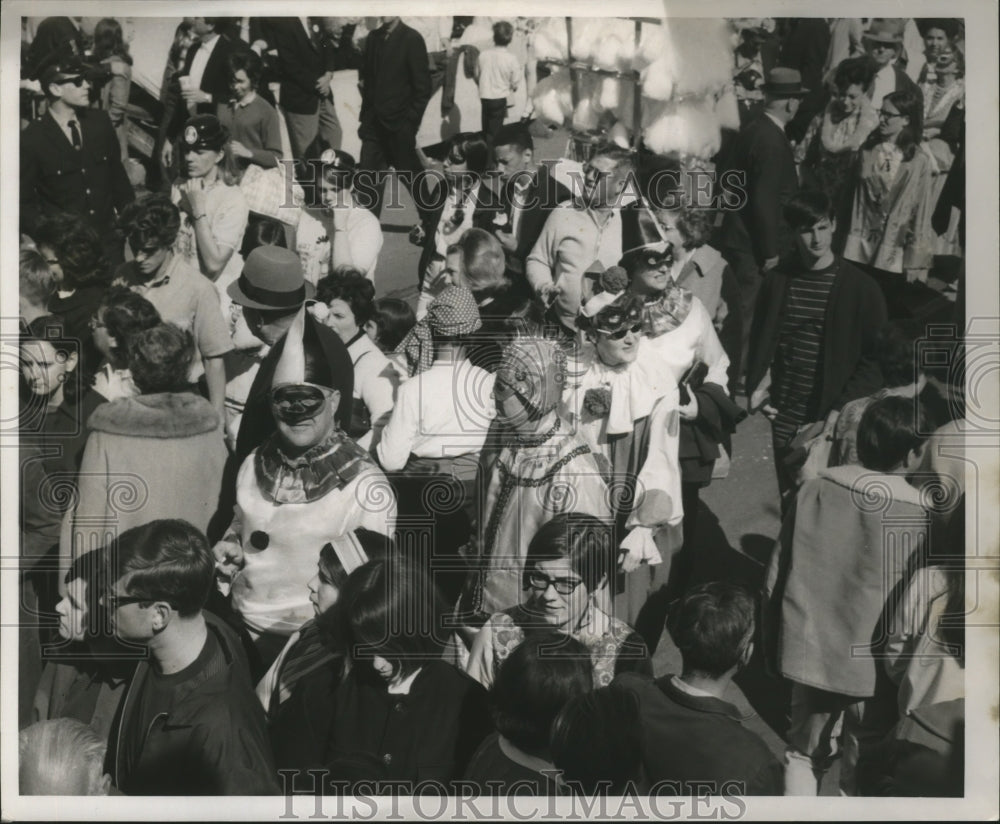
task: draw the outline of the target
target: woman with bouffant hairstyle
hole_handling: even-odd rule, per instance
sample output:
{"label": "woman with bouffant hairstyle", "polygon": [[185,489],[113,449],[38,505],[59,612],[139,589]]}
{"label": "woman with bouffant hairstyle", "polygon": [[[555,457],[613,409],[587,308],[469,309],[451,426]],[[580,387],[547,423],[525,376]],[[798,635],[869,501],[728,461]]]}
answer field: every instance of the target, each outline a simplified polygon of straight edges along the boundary
{"label": "woman with bouffant hairstyle", "polygon": [[219,417],[208,400],[192,392],[186,380],[193,353],[192,335],[171,324],[162,323],[136,334],[130,341],[128,365],[140,394],[100,405],[87,422],[90,433],[81,466],[79,500],[76,512],[76,532],[87,522],[114,520],[120,532],[158,518],[182,518],[203,532],[216,508],[227,453],[221,435]]}

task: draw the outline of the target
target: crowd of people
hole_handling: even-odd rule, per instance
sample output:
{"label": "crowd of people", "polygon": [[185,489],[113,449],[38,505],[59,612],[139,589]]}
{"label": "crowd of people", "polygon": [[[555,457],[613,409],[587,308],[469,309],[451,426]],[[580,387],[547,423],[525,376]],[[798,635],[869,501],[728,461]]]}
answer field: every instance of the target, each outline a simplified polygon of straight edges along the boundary
{"label": "crowd of people", "polygon": [[[494,794],[623,794],[816,795],[837,756],[841,791],[850,795],[962,795],[964,717],[964,482],[940,464],[935,441],[963,429],[963,376],[920,355],[929,316],[960,317],[964,238],[964,34],[957,19],[733,20],[733,71],[743,128],[726,135],[714,168],[740,176],[736,199],[704,204],[685,183],[685,161],[610,141],[591,141],[574,187],[537,150],[538,124],[508,115],[514,93],[546,69],[530,61],[532,20],[492,20],[494,48],[462,52],[481,94],[482,129],[422,147],[416,137],[433,90],[454,85],[456,42],[471,19],[194,18],[181,23],[163,69],[162,113],[152,157],[140,157],[128,138],[130,56],[120,22],[107,18],[85,33],[78,18],[46,18],[23,50],[23,74],[38,94],[20,137],[21,794],[260,795],[284,792],[453,792],[460,781]],[[726,483],[736,429],[750,412],[769,420],[783,521],[769,564],[752,592],[721,568],[703,569],[704,487]],[[753,659],[787,700],[784,753],[773,753],[730,701],[733,682]],[[389,295],[377,281],[387,209],[404,187],[416,205],[411,302]],[[360,157],[344,152],[331,81],[342,68],[357,69],[361,88]],[[666,633],[681,655],[679,673],[654,672],[653,656]],[[528,65],[509,47],[515,35],[528,38]]]}

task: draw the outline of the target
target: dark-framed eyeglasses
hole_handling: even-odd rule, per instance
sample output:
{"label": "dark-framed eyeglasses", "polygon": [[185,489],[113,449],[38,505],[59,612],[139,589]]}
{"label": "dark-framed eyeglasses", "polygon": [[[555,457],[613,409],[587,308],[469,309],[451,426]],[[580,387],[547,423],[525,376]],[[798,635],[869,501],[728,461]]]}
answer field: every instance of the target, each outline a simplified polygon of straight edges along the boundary
{"label": "dark-framed eyeglasses", "polygon": [[889,120],[902,116],[901,113],[897,112],[887,111],[881,108],[878,113],[879,118]]}
{"label": "dark-framed eyeglasses", "polygon": [[525,587],[544,593],[551,585],[559,595],[566,596],[572,594],[584,581],[579,578],[552,578],[536,569],[524,572],[523,581]]}
{"label": "dark-framed eyeglasses", "polygon": [[108,593],[100,597],[99,601],[108,611],[112,612],[120,608],[131,604],[150,605],[154,602],[150,598],[145,598]]}

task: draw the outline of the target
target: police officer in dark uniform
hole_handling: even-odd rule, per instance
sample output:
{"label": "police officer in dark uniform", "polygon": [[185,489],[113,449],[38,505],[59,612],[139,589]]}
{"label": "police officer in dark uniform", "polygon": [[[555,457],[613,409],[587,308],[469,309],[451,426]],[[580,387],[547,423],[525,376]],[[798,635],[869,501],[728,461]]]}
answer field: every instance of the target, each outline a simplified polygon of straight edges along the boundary
{"label": "police officer in dark uniform", "polygon": [[22,130],[20,149],[20,230],[31,236],[42,217],[58,210],[78,215],[100,235],[110,262],[120,262],[123,258],[123,246],[114,226],[116,213],[134,199],[134,193],[121,160],[120,144],[107,112],[89,108],[90,75],[88,67],[78,55],[62,50],[39,66],[38,75],[48,104],[46,113]]}

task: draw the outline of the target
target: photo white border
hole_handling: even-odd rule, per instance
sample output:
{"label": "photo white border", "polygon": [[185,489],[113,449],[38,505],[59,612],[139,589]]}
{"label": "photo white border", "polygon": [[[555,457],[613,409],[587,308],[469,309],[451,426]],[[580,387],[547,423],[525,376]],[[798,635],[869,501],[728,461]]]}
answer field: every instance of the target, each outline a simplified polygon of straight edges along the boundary
{"label": "photo white border", "polygon": [[[601,0],[548,0],[439,3],[422,0],[362,0],[358,2],[298,0],[278,5],[267,0],[180,2],[5,0],[0,9],[0,158],[0,331],[6,339],[17,334],[17,285],[13,278],[18,244],[18,99],[20,18],[58,15],[172,17],[195,10],[229,16],[281,14],[349,14],[361,8],[365,14],[451,15],[455,12],[574,17],[633,16],[702,16],[815,16],[826,10],[866,17],[904,13],[912,17],[962,17],[966,18],[967,218],[967,304],[969,317],[992,342],[994,356],[1000,334],[998,230],[998,53],[998,4],[992,0],[846,0],[834,4],[803,0],[633,0],[616,4]],[[15,450],[5,437],[0,452],[3,566],[0,594],[0,789],[2,820],[112,820],[127,819],[220,820],[287,819],[284,798],[19,798],[17,784],[17,576],[12,564],[17,555],[18,470]],[[966,798],[962,799],[801,798],[745,799],[745,819],[806,820],[836,819],[931,820],[962,818],[989,820],[998,816],[998,674],[1000,667],[998,652],[998,571],[979,576],[977,621],[988,625],[967,632]],[[982,434],[993,462],[980,475],[984,488],[977,490],[979,524],[969,523],[970,533],[989,537],[976,548],[980,556],[998,557],[997,501],[1000,497],[998,431]],[[996,422],[1000,403],[1000,372],[994,365],[969,378],[978,381],[979,416]],[[11,369],[0,369],[0,418],[6,420],[16,413],[16,382]],[[541,800],[541,809],[566,817],[580,816],[580,808],[569,799]],[[413,813],[413,805],[402,798],[394,809],[388,800],[380,816],[402,820]],[[294,798],[295,818],[310,818],[315,811],[312,798]],[[531,808],[526,799],[519,799],[515,813],[523,820]],[[621,818],[639,817],[627,803],[620,811]],[[334,799],[325,800],[325,818],[336,812]],[[367,816],[371,807],[359,802],[356,814]],[[614,803],[608,803],[607,814],[620,812]]]}

